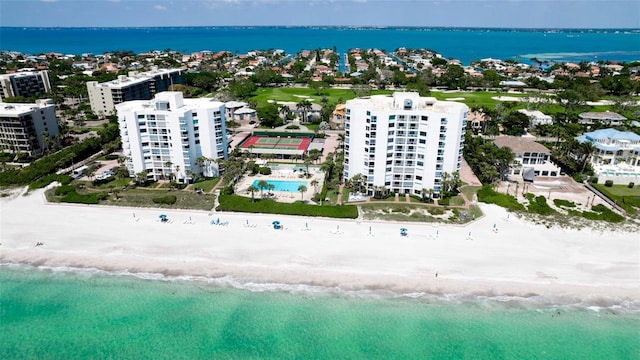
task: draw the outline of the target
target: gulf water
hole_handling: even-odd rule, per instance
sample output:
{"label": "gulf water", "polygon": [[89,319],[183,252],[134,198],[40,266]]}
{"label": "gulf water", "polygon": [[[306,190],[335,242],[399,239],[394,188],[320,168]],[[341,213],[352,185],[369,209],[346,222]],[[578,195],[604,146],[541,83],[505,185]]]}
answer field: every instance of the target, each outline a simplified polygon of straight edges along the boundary
{"label": "gulf water", "polygon": [[640,359],[640,314],[623,306],[593,307],[543,305],[529,299],[429,296],[422,294],[394,295],[377,292],[347,292],[332,288],[254,284],[239,285],[230,279],[211,282],[204,279],[167,278],[160,275],[111,274],[98,271],[0,265],[0,359],[357,359]]}
{"label": "gulf water", "polygon": [[400,47],[429,49],[437,51],[445,57],[459,59],[465,64],[482,58],[515,59],[526,62],[535,57],[541,60],[566,61],[590,61],[607,60],[628,62],[640,59],[640,29],[600,29],[596,30],[554,29],[427,28],[415,27],[162,27],[136,28],[40,28],[0,27],[0,49],[33,54],[52,52],[67,54],[77,54],[88,53],[101,54],[107,51],[131,50],[137,53],[170,49],[187,53],[203,50],[245,53],[252,50],[281,49],[292,55],[304,49],[335,48],[341,54],[352,48],[374,48],[392,51]]}

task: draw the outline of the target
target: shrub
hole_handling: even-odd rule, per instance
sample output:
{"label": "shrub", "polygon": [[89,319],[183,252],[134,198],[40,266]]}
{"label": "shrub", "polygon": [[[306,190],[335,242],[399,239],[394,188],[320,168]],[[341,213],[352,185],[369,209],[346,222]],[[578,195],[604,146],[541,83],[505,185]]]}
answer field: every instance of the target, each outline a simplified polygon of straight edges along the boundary
{"label": "shrub", "polygon": [[289,125],[284,129],[289,129],[296,130],[301,128],[297,125]]}
{"label": "shrub", "polygon": [[572,175],[572,177],[576,182],[581,183],[582,183],[584,179],[583,178],[582,174],[578,173],[576,173]]}
{"label": "shrub", "polygon": [[560,199],[554,199],[553,201],[555,206],[560,207],[568,207],[572,208],[577,206],[576,205],[574,202],[568,200]]}
{"label": "shrub", "polygon": [[61,202],[73,203],[92,204],[98,204],[99,202],[97,195],[95,193],[87,194],[88,195],[78,194],[75,190],[67,194],[61,199]]}
{"label": "shrub", "polygon": [[485,185],[477,191],[478,201],[488,203],[492,203],[511,210],[525,210],[524,206],[518,202],[514,196],[502,194],[495,191],[491,188],[491,185]]}
{"label": "shrub", "polygon": [[450,204],[450,197],[445,197],[438,199],[438,205],[447,206]]}
{"label": "shrub", "polygon": [[259,173],[263,175],[269,175],[273,172],[272,171],[270,167],[260,167],[259,169]]}
{"label": "shrub", "polygon": [[634,188],[635,184],[634,182],[631,182],[626,186],[631,189]]}
{"label": "shrub", "polygon": [[604,185],[607,187],[612,187],[613,185],[613,181],[611,180],[606,180]]}
{"label": "shrub", "polygon": [[76,191],[75,187],[70,185],[62,185],[64,186],[57,187],[54,192],[54,194],[59,196],[63,196]]}
{"label": "shrub", "polygon": [[555,213],[555,211],[548,205],[545,197],[543,196],[538,196],[533,199],[528,206],[528,209],[530,212],[542,215],[549,215]]}
{"label": "shrub", "polygon": [[53,174],[49,174],[29,184],[29,189],[32,190],[42,188],[46,186],[55,181],[59,182],[63,185],[67,185],[73,180],[71,176],[65,175]]}
{"label": "shrub", "polygon": [[589,182],[593,184],[597,184],[598,182],[598,177],[593,176],[593,177],[590,178]]}
{"label": "shrub", "polygon": [[177,197],[174,195],[166,195],[166,196],[154,198],[152,200],[154,203],[171,205],[175,204],[177,200]]}
{"label": "shrub", "polygon": [[234,190],[233,185],[228,185],[222,189],[221,194],[226,195],[232,195],[234,194]]}

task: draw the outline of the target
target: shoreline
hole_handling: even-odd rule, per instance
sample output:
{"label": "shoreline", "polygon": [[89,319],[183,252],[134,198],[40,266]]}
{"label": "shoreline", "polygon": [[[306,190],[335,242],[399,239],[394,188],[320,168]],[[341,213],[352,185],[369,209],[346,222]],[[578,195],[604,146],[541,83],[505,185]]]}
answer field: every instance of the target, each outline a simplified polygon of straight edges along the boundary
{"label": "shoreline", "polygon": [[[269,284],[286,288],[292,286],[315,286],[343,291],[389,291],[396,294],[423,293],[429,295],[470,294],[479,296],[560,297],[584,299],[619,299],[632,302],[640,300],[640,285],[636,279],[640,269],[640,240],[630,232],[561,229],[557,227],[547,228],[513,216],[509,218],[505,210],[494,205],[480,204],[486,216],[466,225],[454,225],[325,219],[266,214],[216,213],[208,214],[204,211],[47,204],[41,189],[26,196],[0,199],[0,263],[56,268],[97,269],[111,273],[160,274],[166,279],[199,277],[213,281],[229,278],[242,284]],[[160,212],[167,214],[172,223],[160,223],[157,218]],[[271,223],[280,220],[286,230],[274,230]],[[211,221],[218,218],[229,226],[211,225]],[[400,236],[400,227],[408,228],[408,237]]]}

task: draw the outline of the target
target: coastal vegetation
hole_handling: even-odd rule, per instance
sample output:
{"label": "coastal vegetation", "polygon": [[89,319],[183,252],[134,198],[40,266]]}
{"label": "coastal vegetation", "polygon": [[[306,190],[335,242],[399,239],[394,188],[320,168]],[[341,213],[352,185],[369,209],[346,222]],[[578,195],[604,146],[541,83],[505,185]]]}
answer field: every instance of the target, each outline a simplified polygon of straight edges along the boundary
{"label": "coastal vegetation", "polygon": [[283,203],[268,199],[253,199],[242,196],[230,194],[230,195],[224,194],[220,196],[220,206],[216,209],[219,211],[225,211],[255,213],[264,213],[290,215],[338,218],[349,218],[354,219],[358,217],[358,211],[356,206],[352,205],[324,205],[320,206],[307,204],[302,201],[297,201],[293,203]]}

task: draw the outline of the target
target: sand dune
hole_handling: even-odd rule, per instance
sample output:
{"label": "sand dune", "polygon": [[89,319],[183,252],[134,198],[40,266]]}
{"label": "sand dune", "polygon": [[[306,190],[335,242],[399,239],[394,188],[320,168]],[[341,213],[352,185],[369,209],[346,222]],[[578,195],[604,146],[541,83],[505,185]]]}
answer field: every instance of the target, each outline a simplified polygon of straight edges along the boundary
{"label": "sand dune", "polygon": [[[613,296],[640,300],[640,237],[633,233],[548,228],[519,219],[496,206],[480,204],[486,216],[466,226],[323,219],[276,215],[260,215],[171,210],[118,208],[114,207],[50,204],[45,203],[42,189],[29,195],[1,199],[0,204],[0,261],[52,266],[92,267],[110,271],[155,272],[167,275],[229,276],[261,282],[338,286],[345,289],[386,289],[402,292],[515,294],[519,295],[540,294],[583,296]],[[285,230],[275,230],[271,224],[277,219]],[[168,215],[169,223],[158,222],[160,213]],[[408,228],[408,237],[400,236],[401,227]],[[228,225],[212,225],[210,221],[218,219]]]}

